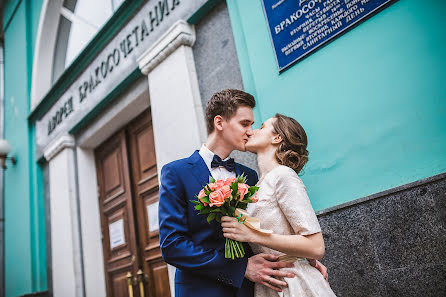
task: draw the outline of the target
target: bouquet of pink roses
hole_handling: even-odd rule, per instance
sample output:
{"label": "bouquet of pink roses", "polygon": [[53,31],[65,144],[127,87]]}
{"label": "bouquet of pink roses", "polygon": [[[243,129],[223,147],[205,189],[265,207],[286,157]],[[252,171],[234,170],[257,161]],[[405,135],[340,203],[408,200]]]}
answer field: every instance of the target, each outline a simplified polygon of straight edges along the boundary
{"label": "bouquet of pink roses", "polygon": [[[191,200],[195,205],[195,209],[199,211],[199,214],[208,214],[207,220],[209,224],[214,219],[221,224],[221,216],[227,216],[236,217],[235,213],[237,208],[243,209],[243,210],[247,208],[248,203],[254,203],[258,201],[257,192],[259,188],[255,186],[248,186],[246,183],[246,176],[242,175],[235,178],[228,178],[225,180],[216,180],[210,176],[209,181],[199,193],[196,197],[196,200]],[[245,253],[242,243],[227,238],[225,246],[225,257],[231,259],[244,257]],[[241,223],[244,221],[240,221],[241,216],[238,218]]]}

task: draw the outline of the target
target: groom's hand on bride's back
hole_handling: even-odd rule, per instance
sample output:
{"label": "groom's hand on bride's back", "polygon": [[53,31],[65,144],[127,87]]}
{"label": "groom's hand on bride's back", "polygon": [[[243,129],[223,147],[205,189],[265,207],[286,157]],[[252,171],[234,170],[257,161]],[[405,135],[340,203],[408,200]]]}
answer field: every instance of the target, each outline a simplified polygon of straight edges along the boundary
{"label": "groom's hand on bride's back", "polygon": [[245,273],[245,277],[250,280],[257,283],[261,284],[274,290],[279,292],[282,291],[282,287],[286,287],[287,283],[281,280],[275,277],[285,277],[290,278],[295,277],[295,274],[290,272],[277,270],[279,269],[288,267],[289,268],[294,267],[294,263],[282,262],[276,262],[279,257],[271,254],[258,254],[249,258],[247,268]]}

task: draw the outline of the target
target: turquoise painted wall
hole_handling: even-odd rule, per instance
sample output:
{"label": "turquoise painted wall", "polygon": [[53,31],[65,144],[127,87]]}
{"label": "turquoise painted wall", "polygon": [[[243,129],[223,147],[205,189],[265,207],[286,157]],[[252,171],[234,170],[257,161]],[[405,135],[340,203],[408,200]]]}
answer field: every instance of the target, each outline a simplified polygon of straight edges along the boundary
{"label": "turquoise painted wall", "polygon": [[5,138],[11,143],[12,149],[11,154],[17,158],[17,165],[8,164],[8,169],[4,172],[5,246],[5,297],[17,296],[38,291],[45,290],[47,286],[46,273],[46,258],[43,197],[41,189],[42,181],[41,174],[34,157],[33,142],[33,128],[28,126],[27,116],[30,110],[30,94],[33,52],[42,3],[43,0],[24,0],[20,1],[6,1],[4,11],[5,55],[5,81],[4,108],[5,112],[4,133]]}
{"label": "turquoise painted wall", "polygon": [[15,12],[19,5],[22,0],[8,0],[6,1],[5,1],[3,9],[3,15],[4,29],[6,26],[4,25],[6,25],[11,21],[13,17]]}
{"label": "turquoise painted wall", "polygon": [[243,78],[246,90],[255,94],[259,104],[255,111],[256,121],[260,123],[278,112],[294,117],[304,126],[309,137],[310,160],[302,178],[306,185],[314,208],[320,210],[427,177],[446,172],[446,17],[446,2],[442,0],[423,1],[413,0],[400,0],[326,46],[279,75],[261,2],[257,0],[227,0]]}

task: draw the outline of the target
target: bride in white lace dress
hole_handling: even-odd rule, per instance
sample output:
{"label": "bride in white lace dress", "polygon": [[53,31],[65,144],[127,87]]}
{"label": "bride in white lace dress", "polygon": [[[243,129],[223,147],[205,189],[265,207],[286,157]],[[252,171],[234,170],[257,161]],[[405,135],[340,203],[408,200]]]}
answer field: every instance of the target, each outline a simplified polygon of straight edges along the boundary
{"label": "bride in white lace dress", "polygon": [[255,130],[246,145],[247,150],[256,153],[261,177],[258,184],[260,188],[258,193],[259,201],[249,205],[248,210],[249,215],[260,219],[262,229],[270,229],[274,233],[268,234],[257,232],[239,223],[236,218],[223,217],[222,222],[224,236],[242,242],[249,242],[254,254],[265,253],[294,256],[294,268],[281,268],[295,274],[296,277],[282,279],[288,284],[280,293],[260,284],[255,283],[255,297],[281,296],[286,297],[335,296],[328,283],[317,269],[309,264],[308,259],[322,259],[325,249],[323,239],[318,221],[310,202],[304,184],[297,175],[302,169],[308,159],[307,140],[305,132],[299,123],[291,118],[279,114],[267,120],[259,129]]}

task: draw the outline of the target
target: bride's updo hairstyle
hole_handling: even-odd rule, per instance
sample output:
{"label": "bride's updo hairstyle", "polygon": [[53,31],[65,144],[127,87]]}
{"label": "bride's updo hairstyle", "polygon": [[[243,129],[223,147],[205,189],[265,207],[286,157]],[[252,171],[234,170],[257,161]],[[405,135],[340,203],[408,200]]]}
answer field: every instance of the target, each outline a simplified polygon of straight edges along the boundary
{"label": "bride's updo hairstyle", "polygon": [[276,157],[279,164],[287,166],[293,169],[298,175],[308,160],[307,141],[307,136],[302,126],[293,118],[280,114],[275,114],[276,119],[273,123],[274,132],[281,136],[283,140],[280,144],[276,152]]}

